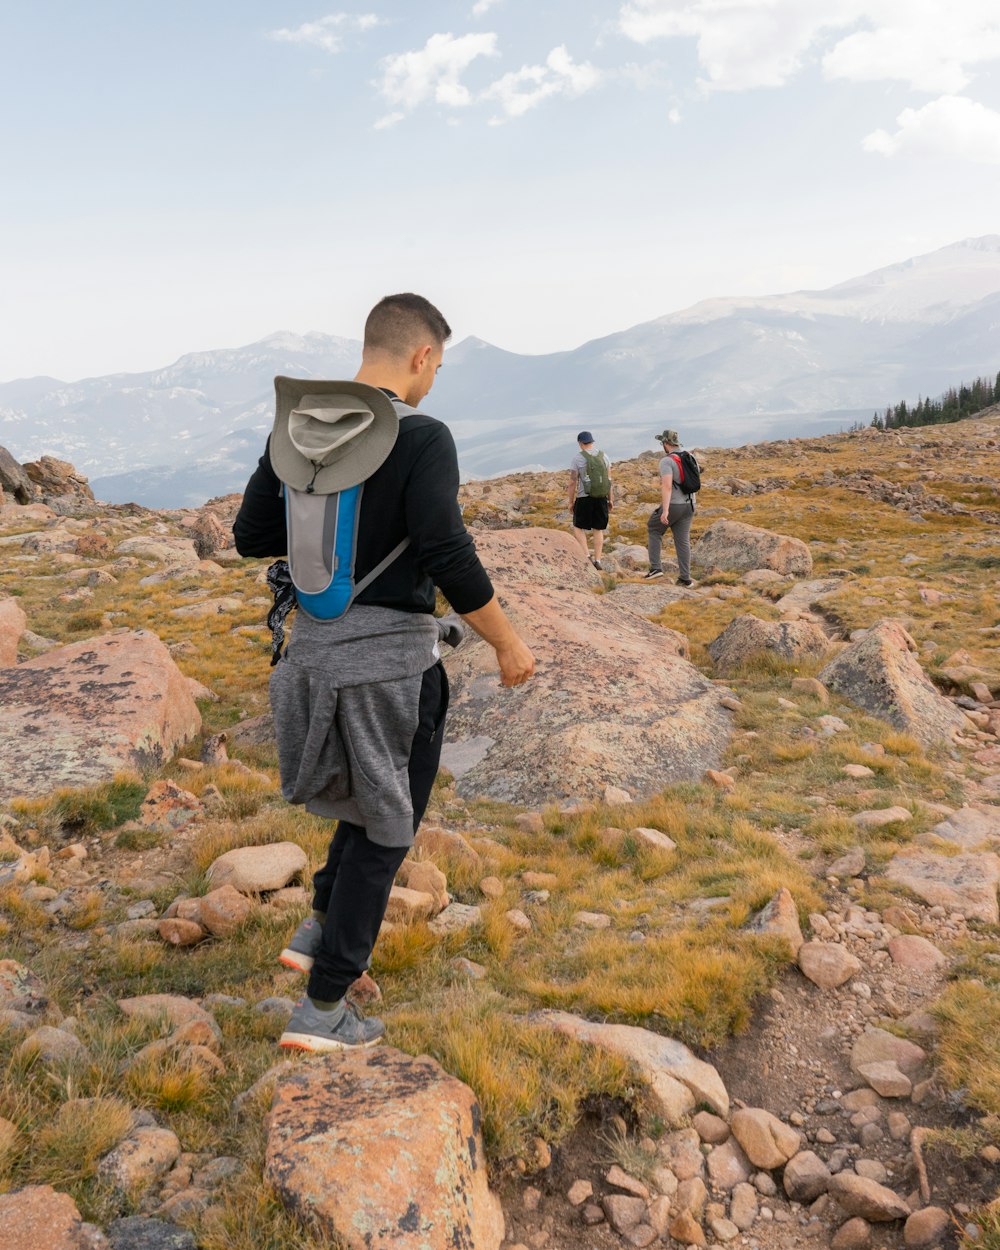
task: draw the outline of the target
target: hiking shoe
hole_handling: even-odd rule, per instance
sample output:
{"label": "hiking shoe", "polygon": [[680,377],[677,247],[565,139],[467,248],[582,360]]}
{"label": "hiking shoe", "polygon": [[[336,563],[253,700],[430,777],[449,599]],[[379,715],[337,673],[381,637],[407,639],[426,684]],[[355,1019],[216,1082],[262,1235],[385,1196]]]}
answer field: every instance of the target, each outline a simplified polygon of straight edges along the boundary
{"label": "hiking shoe", "polygon": [[591,558],[591,562],[593,566],[596,570],[603,571],[603,565],[599,560]]}
{"label": "hiking shoe", "polygon": [[688,579],[678,578],[676,584],[686,588],[690,588],[694,583],[692,579]]}
{"label": "hiking shoe", "polygon": [[663,569],[650,569],[643,577],[643,581],[650,581],[663,577]]}
{"label": "hiking shoe", "polygon": [[380,1041],[385,1031],[385,1027],[381,1019],[364,1017],[355,1004],[345,1001],[343,1011],[324,1012],[314,1007],[305,996],[296,1006],[278,1043],[281,1048],[318,1053],[373,1046]]}
{"label": "hiking shoe", "polygon": [[322,935],[322,924],[311,916],[303,921],[296,930],[288,944],[281,952],[278,958],[282,965],[308,974],[312,968],[321,945]]}

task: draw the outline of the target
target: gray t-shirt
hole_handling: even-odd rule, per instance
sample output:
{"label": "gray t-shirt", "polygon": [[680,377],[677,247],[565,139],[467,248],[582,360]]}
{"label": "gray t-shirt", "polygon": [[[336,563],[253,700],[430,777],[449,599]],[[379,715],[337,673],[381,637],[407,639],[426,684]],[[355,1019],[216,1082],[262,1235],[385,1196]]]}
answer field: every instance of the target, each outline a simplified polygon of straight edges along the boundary
{"label": "gray t-shirt", "polygon": [[686,495],[680,486],[681,472],[677,461],[673,456],[677,453],[665,456],[660,460],[659,469],[661,479],[670,476],[672,480],[672,484],[670,500],[671,505],[681,503],[693,502],[693,496]]}
{"label": "gray t-shirt", "polygon": [[[577,481],[576,498],[587,496],[586,484],[588,477],[588,471],[587,462],[581,450],[573,458],[571,465],[571,471],[576,471]],[[595,449],[590,455],[603,455],[610,474],[612,462],[605,454]]]}

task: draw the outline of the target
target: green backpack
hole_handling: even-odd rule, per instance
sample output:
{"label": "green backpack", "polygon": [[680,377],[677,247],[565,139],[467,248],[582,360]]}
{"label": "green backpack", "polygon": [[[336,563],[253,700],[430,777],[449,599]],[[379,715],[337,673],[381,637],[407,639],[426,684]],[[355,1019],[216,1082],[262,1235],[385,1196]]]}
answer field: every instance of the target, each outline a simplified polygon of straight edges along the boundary
{"label": "green backpack", "polygon": [[602,451],[595,454],[581,451],[586,463],[587,472],[584,477],[584,485],[588,496],[596,498],[607,498],[610,493],[610,479],[608,462]]}

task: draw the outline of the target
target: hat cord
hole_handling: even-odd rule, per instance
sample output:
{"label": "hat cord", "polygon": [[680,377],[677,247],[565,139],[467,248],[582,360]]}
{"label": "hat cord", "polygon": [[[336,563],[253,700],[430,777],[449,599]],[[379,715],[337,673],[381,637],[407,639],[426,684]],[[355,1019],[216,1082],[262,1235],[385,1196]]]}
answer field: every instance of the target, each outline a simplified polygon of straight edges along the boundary
{"label": "hat cord", "polygon": [[315,493],[314,483],[319,472],[324,466],[322,461],[311,460],[310,462],[313,466],[313,474],[312,478],[305,488],[306,493]]}

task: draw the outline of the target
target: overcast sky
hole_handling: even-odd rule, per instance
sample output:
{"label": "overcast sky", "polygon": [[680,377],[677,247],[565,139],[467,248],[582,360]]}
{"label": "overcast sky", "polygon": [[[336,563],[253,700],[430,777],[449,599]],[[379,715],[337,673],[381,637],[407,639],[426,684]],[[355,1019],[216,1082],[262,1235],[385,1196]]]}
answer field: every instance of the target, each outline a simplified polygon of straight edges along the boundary
{"label": "overcast sky", "polygon": [[369,0],[349,9],[298,0],[5,0],[0,12],[0,380],[45,373],[65,379],[165,365],[184,352],[244,344],[279,329],[358,336],[369,306],[389,290],[416,289],[437,302],[456,330],[523,353],[563,349],[710,297],[824,286],[969,236],[1000,231],[1000,2],[996,0],[426,0]]}

